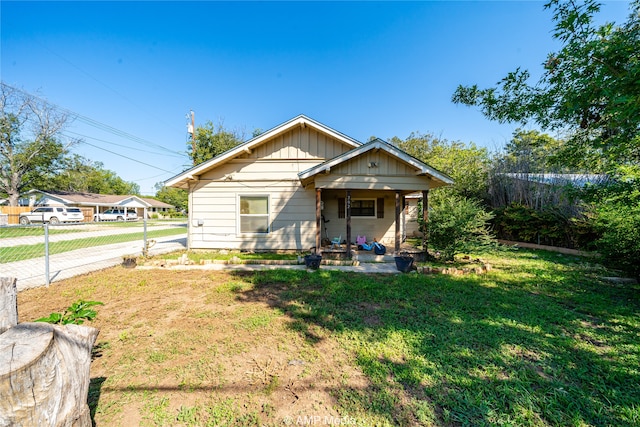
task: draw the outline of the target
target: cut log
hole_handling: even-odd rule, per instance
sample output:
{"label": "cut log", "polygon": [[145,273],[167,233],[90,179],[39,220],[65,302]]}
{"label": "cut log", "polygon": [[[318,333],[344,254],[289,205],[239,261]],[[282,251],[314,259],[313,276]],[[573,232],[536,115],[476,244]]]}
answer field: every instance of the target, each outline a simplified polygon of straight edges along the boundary
{"label": "cut log", "polygon": [[0,277],[0,334],[1,334],[18,323],[17,296],[16,278]]}
{"label": "cut log", "polygon": [[44,426],[67,427],[88,427],[92,425],[87,400],[90,375],[91,351],[99,331],[91,327],[75,325],[60,326],[44,323],[20,323],[0,336],[0,426]]}

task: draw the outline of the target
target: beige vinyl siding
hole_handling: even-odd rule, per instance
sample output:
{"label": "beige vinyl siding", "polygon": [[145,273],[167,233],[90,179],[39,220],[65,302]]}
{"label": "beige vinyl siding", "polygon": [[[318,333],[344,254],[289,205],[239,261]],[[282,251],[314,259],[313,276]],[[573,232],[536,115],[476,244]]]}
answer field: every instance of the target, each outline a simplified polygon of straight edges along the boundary
{"label": "beige vinyl siding", "polygon": [[[190,242],[191,248],[208,249],[274,250],[309,250],[315,241],[315,192],[285,182],[269,181],[260,186],[247,187],[239,183],[228,183],[224,186],[217,183],[210,183],[193,192],[193,206]],[[270,203],[269,210],[270,232],[264,235],[248,234],[241,234],[239,230],[238,195],[268,195]],[[193,225],[201,220],[202,226]]]}
{"label": "beige vinyl siding", "polygon": [[319,164],[322,160],[259,160],[240,159],[233,160],[201,176],[199,180],[236,180],[240,181],[245,180],[276,180],[287,179],[294,180],[299,183],[298,173]]}

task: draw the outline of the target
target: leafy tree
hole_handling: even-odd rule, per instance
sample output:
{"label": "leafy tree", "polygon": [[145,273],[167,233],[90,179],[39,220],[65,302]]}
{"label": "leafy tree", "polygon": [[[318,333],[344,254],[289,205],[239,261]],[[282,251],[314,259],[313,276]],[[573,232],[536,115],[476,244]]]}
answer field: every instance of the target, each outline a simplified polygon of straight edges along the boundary
{"label": "leafy tree", "polygon": [[630,2],[631,12],[627,21],[619,27],[609,23],[596,28],[593,17],[601,8],[594,0],[587,0],[581,3],[571,0],[552,0],[544,6],[554,9],[553,19],[556,23],[554,37],[564,44],[558,52],[549,54],[544,64],[544,73],[536,84],[529,84],[530,73],[519,68],[510,73],[493,88],[480,89],[475,85],[458,87],[452,98],[454,102],[479,107],[487,118],[501,122],[535,122],[544,129],[561,131],[568,136],[562,148],[562,157],[568,165],[604,172],[626,179],[640,180],[640,0]]}
{"label": "leafy tree", "polygon": [[2,109],[0,117],[0,190],[6,194],[11,206],[17,206],[19,195],[52,171],[59,171],[63,166],[63,159],[68,147],[72,143],[66,145],[59,141],[59,137],[68,120],[66,115],[55,110],[45,102],[1,82],[0,87],[0,102]]}
{"label": "leafy tree", "polygon": [[458,141],[452,142],[436,137],[431,134],[412,133],[404,140],[394,136],[390,142],[409,154],[453,178],[455,183],[451,188],[443,189],[447,193],[454,193],[462,197],[468,197],[482,200],[486,199],[487,189],[487,175],[490,163],[489,152],[484,148],[479,148],[474,143],[466,144]]}
{"label": "leafy tree", "polygon": [[569,166],[607,174],[611,179],[610,183],[583,193],[586,197],[604,193],[606,197],[590,200],[595,203],[596,220],[602,236],[595,247],[608,261],[630,268],[637,263],[638,244],[633,245],[621,237],[631,235],[629,231],[634,225],[633,221],[621,220],[630,214],[637,215],[637,190],[640,185],[640,0],[631,1],[629,18],[621,26],[610,23],[599,26],[594,25],[594,17],[601,7],[593,0],[578,2],[574,0],[552,0],[544,6],[554,10],[553,19],[556,23],[554,37],[562,43],[560,51],[549,54],[544,64],[544,72],[537,84],[529,84],[529,71],[518,69],[510,73],[493,88],[479,89],[476,85],[458,87],[452,98],[454,102],[479,107],[487,118],[503,122],[534,122],[543,129],[561,132],[566,136],[558,156]]}
{"label": "leafy tree", "polygon": [[58,190],[74,192],[85,192],[103,194],[115,194],[119,195],[136,194],[140,193],[139,185],[135,183],[125,181],[114,172],[104,168],[102,163],[92,161],[76,154],[63,159],[64,166],[62,171],[55,173],[50,173],[39,188],[45,191],[50,190]]}
{"label": "leafy tree", "polygon": [[195,141],[188,143],[188,153],[194,165],[204,162],[238,145],[242,142],[243,137],[242,133],[226,130],[221,122],[218,124],[217,129],[211,121],[207,121],[204,126],[198,126],[195,130]]}
{"label": "leafy tree", "polygon": [[557,163],[555,156],[561,146],[562,142],[544,133],[534,130],[527,130],[517,129],[514,133],[512,139],[506,144],[503,156],[497,156],[500,168],[503,172],[526,173],[531,173],[568,172],[568,169],[561,166]]}
{"label": "leafy tree", "polygon": [[157,183],[155,187],[156,189],[156,194],[155,198],[165,203],[175,206],[176,210],[181,211],[188,211],[188,193],[186,190],[177,188],[169,187],[164,186],[163,183]]}

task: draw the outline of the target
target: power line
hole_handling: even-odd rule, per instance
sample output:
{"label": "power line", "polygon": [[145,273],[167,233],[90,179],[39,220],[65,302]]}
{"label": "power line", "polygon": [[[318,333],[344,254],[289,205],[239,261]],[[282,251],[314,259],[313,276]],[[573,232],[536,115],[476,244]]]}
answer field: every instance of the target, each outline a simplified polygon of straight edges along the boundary
{"label": "power line", "polygon": [[[67,130],[61,134],[71,138],[71,136],[66,134],[71,134],[101,142],[116,146],[125,148],[131,150],[162,156],[166,156],[183,159],[188,156],[185,154],[180,155],[171,153],[172,154],[167,154],[155,152],[151,152],[145,149],[135,148],[128,146],[90,136]],[[77,142],[81,144],[85,142],[81,140]]]}
{"label": "power line", "polygon": [[128,140],[150,147],[154,147],[168,152],[173,154],[177,154],[184,157],[184,154],[170,149],[126,132],[88,117],[56,104],[36,95],[2,82],[2,85],[36,99],[61,111],[71,116],[84,123],[96,128],[113,134]]}
{"label": "power line", "polygon": [[116,155],[143,165],[151,167],[162,171],[165,172],[174,174],[176,172],[174,171],[169,171],[165,169],[160,168],[160,167],[143,162],[137,159],[134,159],[129,157],[104,148],[87,142],[84,142],[84,143],[100,150],[102,150],[112,154]]}

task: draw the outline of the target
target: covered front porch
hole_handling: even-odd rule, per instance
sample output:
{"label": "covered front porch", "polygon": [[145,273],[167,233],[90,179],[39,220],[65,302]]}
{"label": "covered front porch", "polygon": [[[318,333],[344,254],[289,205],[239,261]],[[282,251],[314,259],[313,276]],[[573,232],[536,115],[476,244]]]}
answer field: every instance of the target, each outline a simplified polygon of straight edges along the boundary
{"label": "covered front porch", "polygon": [[394,255],[407,251],[413,252],[419,259],[427,247],[426,236],[422,236],[422,249],[417,250],[403,244],[407,216],[405,208],[407,195],[418,193],[423,198],[422,209],[418,214],[423,220],[428,221],[428,199],[430,189],[454,183],[451,178],[380,139],[376,139],[298,174],[305,189],[315,191],[315,251],[325,257],[351,258],[362,254],[358,247],[363,235],[369,245],[375,241],[385,246],[387,254]]}
{"label": "covered front porch", "polygon": [[[383,245],[387,256],[407,253],[418,259],[423,259],[427,245],[426,236],[422,234],[420,248],[406,242],[406,221],[418,220],[407,216],[417,214],[408,212],[405,196],[416,191],[398,190],[394,191],[366,190],[337,190],[316,188],[316,216],[315,243],[316,253],[322,254],[325,259],[370,259],[374,261],[383,261],[384,255],[376,253],[374,242]],[[429,190],[420,191],[423,201],[421,211],[417,213],[424,221],[428,221],[428,200]]]}

